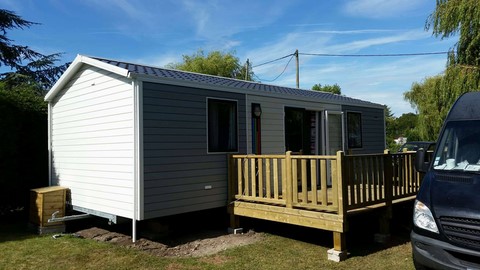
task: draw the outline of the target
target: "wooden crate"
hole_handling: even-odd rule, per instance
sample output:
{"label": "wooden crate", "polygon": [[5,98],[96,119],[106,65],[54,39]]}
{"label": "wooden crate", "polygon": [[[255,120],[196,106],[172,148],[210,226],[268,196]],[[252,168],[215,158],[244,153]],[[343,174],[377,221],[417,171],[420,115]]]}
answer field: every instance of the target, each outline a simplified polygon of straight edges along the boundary
{"label": "wooden crate", "polygon": [[63,222],[55,222],[49,223],[48,221],[51,217],[54,212],[59,211],[56,217],[63,217],[65,214],[66,196],[67,188],[58,186],[53,186],[49,187],[40,188],[36,189],[32,189],[30,193],[30,223],[40,228],[53,227],[57,227],[65,225]]}

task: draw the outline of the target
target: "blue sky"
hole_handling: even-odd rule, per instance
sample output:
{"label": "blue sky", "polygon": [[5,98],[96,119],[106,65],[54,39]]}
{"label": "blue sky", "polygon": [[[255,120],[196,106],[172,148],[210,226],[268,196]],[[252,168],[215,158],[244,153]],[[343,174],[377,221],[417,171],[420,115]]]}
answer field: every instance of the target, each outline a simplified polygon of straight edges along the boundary
{"label": "blue sky", "polygon": [[[1,8],[11,10],[28,20],[41,23],[28,29],[11,31],[9,35],[16,43],[26,45],[45,54],[63,52],[62,62],[72,61],[78,53],[163,67],[168,63],[181,61],[183,54],[191,55],[201,48],[206,52],[217,50],[235,53],[242,63],[248,58],[254,67],[253,72],[265,83],[295,87],[295,64],[293,58],[282,76],[272,82],[285,68],[289,58],[266,65],[255,66],[293,53],[297,48],[301,54],[394,54],[447,51],[458,41],[454,38],[442,40],[425,31],[425,23],[428,16],[435,8],[435,1],[429,0],[310,0],[299,1],[249,0],[237,1],[223,0],[78,0],[2,0]],[[411,88],[412,82],[420,82],[426,77],[439,74],[445,69],[446,55],[435,55],[400,57],[324,57],[300,55],[300,88],[309,89],[316,83],[341,85],[343,95],[388,105],[396,116],[415,110],[403,98],[403,93]]]}

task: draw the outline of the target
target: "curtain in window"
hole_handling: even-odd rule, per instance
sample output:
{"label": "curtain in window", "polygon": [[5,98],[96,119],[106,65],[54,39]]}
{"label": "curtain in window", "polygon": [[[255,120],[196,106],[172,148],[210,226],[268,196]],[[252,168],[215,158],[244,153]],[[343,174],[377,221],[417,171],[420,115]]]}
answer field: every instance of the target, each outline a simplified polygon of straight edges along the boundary
{"label": "curtain in window", "polygon": [[236,102],[220,100],[209,99],[208,104],[208,148],[209,152],[230,152],[237,151],[237,127]]}

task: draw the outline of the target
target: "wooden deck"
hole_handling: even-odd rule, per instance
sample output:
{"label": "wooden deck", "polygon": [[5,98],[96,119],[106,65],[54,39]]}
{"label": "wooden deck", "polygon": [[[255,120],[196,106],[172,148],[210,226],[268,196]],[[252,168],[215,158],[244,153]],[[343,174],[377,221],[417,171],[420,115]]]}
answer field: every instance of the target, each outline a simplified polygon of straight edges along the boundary
{"label": "wooden deck", "polygon": [[232,217],[232,226],[236,226],[237,216],[244,216],[309,227],[332,231],[334,235],[334,251],[341,253],[346,253],[345,233],[347,229],[347,217],[352,214],[379,208],[385,209],[385,221],[391,216],[391,205],[396,202],[414,199],[419,188],[422,176],[413,169],[415,152],[374,154],[366,155],[345,155],[342,151],[333,156],[293,155],[288,151],[285,155],[230,155],[229,160],[229,191],[230,205],[229,210]]}

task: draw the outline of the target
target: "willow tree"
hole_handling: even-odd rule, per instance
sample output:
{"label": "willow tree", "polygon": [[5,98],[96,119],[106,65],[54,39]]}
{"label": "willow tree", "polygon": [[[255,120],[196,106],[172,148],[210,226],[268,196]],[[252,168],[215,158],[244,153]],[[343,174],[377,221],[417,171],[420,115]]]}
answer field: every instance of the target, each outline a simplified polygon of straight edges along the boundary
{"label": "willow tree", "polygon": [[336,83],[333,85],[322,85],[319,83],[314,85],[313,85],[311,89],[316,91],[320,91],[327,92],[339,95],[341,95],[341,87],[337,84]]}
{"label": "willow tree", "polygon": [[480,0],[437,0],[435,10],[426,21],[426,30],[432,30],[433,35],[442,39],[452,37],[458,37],[458,42],[451,48],[448,56],[446,70],[442,75],[427,78],[422,82],[413,84],[410,90],[404,93],[404,97],[419,112],[419,120],[418,131],[421,137],[426,140],[435,140],[443,122],[450,108],[457,97],[466,92],[479,90],[480,82]]}

